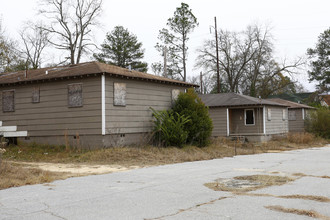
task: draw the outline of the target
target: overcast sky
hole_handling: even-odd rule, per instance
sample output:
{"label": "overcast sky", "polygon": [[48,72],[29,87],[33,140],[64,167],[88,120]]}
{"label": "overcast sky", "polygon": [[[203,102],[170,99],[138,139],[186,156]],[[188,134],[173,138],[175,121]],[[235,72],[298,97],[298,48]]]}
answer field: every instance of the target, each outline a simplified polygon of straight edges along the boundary
{"label": "overcast sky", "polygon": [[[247,25],[255,23],[266,24],[271,26],[274,39],[275,51],[279,62],[285,58],[293,61],[296,57],[305,55],[307,49],[315,46],[318,36],[330,26],[330,0],[230,0],[187,0],[183,2],[188,3],[199,23],[199,27],[191,34],[188,44],[189,48],[188,65],[187,71],[189,77],[199,74],[200,70],[193,68],[196,56],[196,49],[201,46],[204,40],[213,37],[213,33],[210,35],[210,26],[214,26],[214,16],[217,16],[218,27],[232,31],[240,31],[245,29]],[[151,63],[162,59],[154,47],[157,42],[158,33],[161,28],[165,27],[167,19],[172,16],[176,8],[180,6],[181,1],[173,0],[103,0],[103,12],[100,20],[102,24],[95,33],[95,41],[97,45],[102,44],[106,33],[112,30],[114,26],[121,25],[133,32],[143,44],[145,51],[145,60],[149,65],[149,72],[151,72]],[[7,0],[1,2],[0,13],[2,17],[2,23],[7,33],[13,38],[18,39],[18,31],[26,20],[34,20],[37,16],[38,0]],[[308,83],[307,74],[303,72],[295,77],[300,82],[310,91],[314,90],[314,84]],[[58,62],[57,58],[53,58],[50,62]],[[88,57],[84,59],[88,62]]]}

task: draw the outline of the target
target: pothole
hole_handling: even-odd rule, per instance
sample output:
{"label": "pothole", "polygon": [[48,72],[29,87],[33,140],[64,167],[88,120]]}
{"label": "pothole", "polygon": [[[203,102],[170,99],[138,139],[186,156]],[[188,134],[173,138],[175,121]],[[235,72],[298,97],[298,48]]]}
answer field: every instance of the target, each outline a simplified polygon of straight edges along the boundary
{"label": "pothole", "polygon": [[252,175],[248,176],[237,176],[233,178],[229,179],[217,179],[215,182],[203,184],[206,186],[214,190],[219,191],[241,192],[245,192],[252,191],[258,189],[275,185],[282,185],[295,180],[294,178],[289,177],[285,176],[265,175]]}

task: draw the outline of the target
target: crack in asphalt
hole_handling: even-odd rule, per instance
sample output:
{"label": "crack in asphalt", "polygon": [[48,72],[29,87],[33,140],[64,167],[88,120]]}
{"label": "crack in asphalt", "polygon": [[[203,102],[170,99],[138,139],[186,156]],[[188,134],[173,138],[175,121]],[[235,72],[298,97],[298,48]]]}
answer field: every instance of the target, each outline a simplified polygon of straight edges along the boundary
{"label": "crack in asphalt", "polygon": [[219,197],[219,198],[211,200],[207,202],[201,203],[191,207],[184,209],[180,209],[176,212],[171,214],[166,215],[154,218],[146,218],[143,220],[155,220],[164,218],[169,217],[171,217],[179,214],[183,212],[190,211],[196,208],[198,208],[205,205],[213,204],[214,202],[228,198],[233,198],[231,197]]}
{"label": "crack in asphalt", "polygon": [[42,211],[42,212],[50,214],[55,217],[65,220],[67,220],[67,219],[54,213],[50,211],[48,211],[46,210],[51,208],[50,207],[48,204],[44,203],[43,203],[47,208],[43,210]]}

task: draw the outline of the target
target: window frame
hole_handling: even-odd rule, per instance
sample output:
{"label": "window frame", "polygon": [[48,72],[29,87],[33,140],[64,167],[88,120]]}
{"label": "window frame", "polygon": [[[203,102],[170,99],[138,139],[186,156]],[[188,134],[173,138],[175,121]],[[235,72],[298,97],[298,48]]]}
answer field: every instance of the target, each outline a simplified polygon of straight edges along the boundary
{"label": "window frame", "polygon": [[267,120],[270,121],[271,121],[271,108],[267,108]]}
{"label": "window frame", "polygon": [[[4,113],[11,112],[15,112],[15,104],[16,106],[15,97],[15,89],[11,89],[9,90],[3,90],[2,93],[2,112]],[[13,93],[12,100],[13,98],[12,103],[13,105],[12,110],[6,110],[4,109],[6,105],[5,106],[4,99],[4,93],[6,92],[11,92]]]}
{"label": "window frame", "polygon": [[[68,84],[67,87],[67,91],[68,107],[71,108],[78,108],[83,107],[83,83],[70,83],[72,84]],[[70,103],[70,86],[74,86],[72,85],[80,85],[81,87],[81,103],[78,105],[72,105],[72,103]]]}
{"label": "window frame", "polygon": [[288,118],[287,114],[288,116],[288,110],[286,109],[282,109],[282,120],[284,121]]}
{"label": "window frame", "polygon": [[31,101],[33,103],[40,103],[40,87],[38,86],[34,87],[33,86]]}
{"label": "window frame", "polygon": [[[254,109],[244,109],[244,122],[245,126],[254,126],[255,124],[255,113]],[[247,124],[247,116],[246,112],[248,111],[252,111],[253,120],[253,124]]]}
{"label": "window frame", "polygon": [[[126,106],[127,88],[127,84],[125,83],[118,82],[114,82],[113,85],[113,106],[124,107]],[[120,92],[116,90],[120,88],[118,87],[123,87],[119,90],[121,91],[125,91],[122,94],[118,93]],[[116,97],[120,95],[123,97]]]}
{"label": "window frame", "polygon": [[291,121],[296,121],[297,120],[296,111],[294,110],[290,111],[288,111],[288,120]]}

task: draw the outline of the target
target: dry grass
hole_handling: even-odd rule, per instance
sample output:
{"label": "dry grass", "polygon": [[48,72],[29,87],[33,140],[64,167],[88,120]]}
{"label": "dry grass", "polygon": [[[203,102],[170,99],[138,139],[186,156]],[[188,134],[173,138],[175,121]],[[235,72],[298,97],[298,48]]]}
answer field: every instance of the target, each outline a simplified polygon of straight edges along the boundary
{"label": "dry grass", "polygon": [[31,162],[85,163],[98,164],[113,164],[127,166],[145,166],[184,162],[191,161],[204,160],[242,155],[279,151],[290,150],[314,147],[321,147],[328,143],[326,140],[317,138],[313,136],[313,141],[308,144],[300,144],[294,143],[286,138],[281,138],[265,143],[243,143],[235,141],[230,141],[225,138],[220,138],[214,139],[210,145],[204,148],[200,148],[193,146],[186,146],[180,149],[175,147],[167,147],[167,148],[148,146],[136,147],[116,147],[104,149],[91,150],[75,149],[64,146],[38,145],[34,144],[13,146],[6,147],[6,151],[3,155],[3,159],[7,160]]}
{"label": "dry grass", "polygon": [[287,195],[283,196],[275,196],[279,198],[292,199],[300,199],[316,201],[321,202],[330,203],[330,199],[326,197],[322,196],[306,195]]}
{"label": "dry grass", "polygon": [[251,191],[271,186],[276,185],[282,185],[288,183],[286,182],[294,181],[295,179],[283,176],[263,175],[252,175],[250,176],[239,176],[235,177],[231,180],[227,180],[223,181],[220,180],[212,183],[208,183],[204,184],[206,186],[216,191],[228,191],[234,193],[248,192]]}
{"label": "dry grass", "polygon": [[315,135],[311,134],[312,133],[308,133],[304,132],[306,133],[289,133],[287,136],[287,138],[290,143],[301,144],[308,144],[312,143],[315,139],[316,138]]}
{"label": "dry grass", "polygon": [[290,208],[286,208],[281,206],[265,206],[265,208],[275,211],[281,212],[294,214],[307,216],[310,217],[326,220],[330,220],[330,217],[326,216],[323,215],[313,210],[306,210]]}
{"label": "dry grass", "polygon": [[[231,141],[225,138],[220,138],[214,139],[210,145],[203,148],[199,148],[195,146],[186,146],[180,149],[175,147],[169,147],[165,148],[149,146],[135,147],[116,147],[104,149],[90,150],[71,148],[65,145],[61,146],[42,145],[32,144],[20,144],[17,146],[9,146],[5,147],[6,151],[2,156],[4,161],[29,162],[71,163],[78,164],[118,165],[126,167],[133,166],[137,166],[141,167],[176,163],[230,157],[237,155],[244,155],[278,151],[291,150],[314,147],[322,147],[329,141],[314,137],[308,144],[297,144],[287,138],[279,138],[263,144],[257,143],[243,143],[235,141]],[[31,176],[31,179],[36,178],[37,180],[19,184],[17,183],[7,184],[7,186],[13,186],[43,182],[49,182],[57,178],[54,174],[44,172],[39,174],[36,170],[31,169],[29,174],[24,177]],[[7,179],[13,178],[13,183],[16,177],[7,170],[5,175],[8,175]],[[4,167],[9,166],[8,163],[4,163]],[[16,167],[10,164],[12,170]],[[24,176],[25,171],[18,176]],[[0,181],[5,182],[4,177]],[[61,174],[58,178],[62,178]]]}
{"label": "dry grass", "polygon": [[235,195],[247,196],[262,197],[272,197],[276,198],[293,199],[299,199],[315,201],[320,202],[326,203],[330,203],[330,198],[322,196],[308,195],[302,195],[298,194],[290,195],[280,195],[264,194],[256,193],[238,192],[234,192]]}
{"label": "dry grass", "polygon": [[62,173],[57,173],[45,171],[35,168],[25,168],[21,166],[17,165],[14,165],[8,162],[3,161],[0,165],[0,190],[2,189],[26,185],[36,184],[50,182],[60,179],[64,179],[68,177],[68,174]]}

